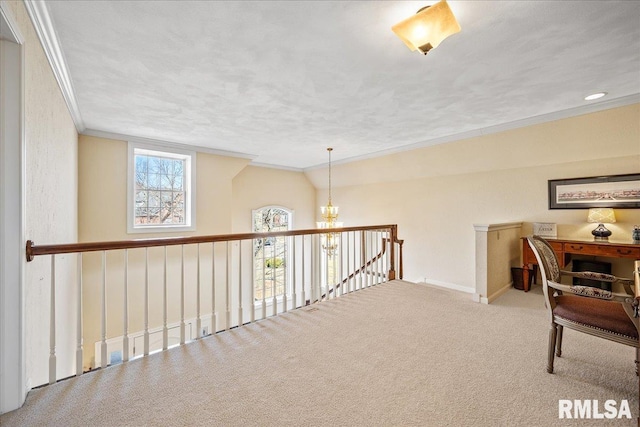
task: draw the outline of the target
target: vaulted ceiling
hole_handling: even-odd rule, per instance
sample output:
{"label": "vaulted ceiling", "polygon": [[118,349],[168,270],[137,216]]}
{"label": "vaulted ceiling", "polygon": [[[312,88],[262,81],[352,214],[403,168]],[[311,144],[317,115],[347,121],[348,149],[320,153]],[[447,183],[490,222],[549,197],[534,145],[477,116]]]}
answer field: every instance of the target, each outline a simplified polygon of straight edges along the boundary
{"label": "vaulted ceiling", "polygon": [[[640,1],[449,1],[462,29],[425,56],[409,51],[389,28],[431,2],[361,1],[118,1],[49,1],[36,6],[52,28],[53,47],[57,45],[67,81],[67,97],[80,132],[150,139],[197,146],[252,158],[254,163],[301,169],[326,163],[326,147],[334,146],[333,159],[340,162],[450,141],[461,138],[640,101]],[[588,103],[583,97],[602,90],[608,96]]]}

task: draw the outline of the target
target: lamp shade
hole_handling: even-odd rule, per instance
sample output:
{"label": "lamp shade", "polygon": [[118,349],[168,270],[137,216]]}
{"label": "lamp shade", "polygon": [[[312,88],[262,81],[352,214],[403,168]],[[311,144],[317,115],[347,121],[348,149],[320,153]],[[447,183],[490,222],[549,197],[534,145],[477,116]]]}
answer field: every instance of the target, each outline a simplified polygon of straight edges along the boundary
{"label": "lamp shade", "polygon": [[431,6],[421,9],[413,16],[393,26],[392,31],[413,51],[418,50],[425,54],[432,48],[436,47],[447,37],[460,31],[461,29],[446,0],[443,0]]}
{"label": "lamp shade", "polygon": [[588,223],[597,223],[601,224],[614,223],[616,222],[614,211],[612,208],[590,208],[588,215]]}

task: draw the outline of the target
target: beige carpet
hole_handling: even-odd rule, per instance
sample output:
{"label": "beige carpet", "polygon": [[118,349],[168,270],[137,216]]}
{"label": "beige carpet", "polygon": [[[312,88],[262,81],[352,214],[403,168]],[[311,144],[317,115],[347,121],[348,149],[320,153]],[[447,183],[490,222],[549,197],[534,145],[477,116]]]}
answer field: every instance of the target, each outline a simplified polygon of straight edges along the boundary
{"label": "beige carpet", "polygon": [[[0,417],[1,426],[266,426],[296,425],[323,426],[377,425],[394,426],[509,426],[636,425],[638,412],[638,382],[634,372],[634,349],[570,331],[565,331],[564,354],[556,363],[556,373],[550,376],[545,370],[548,325],[539,286],[529,293],[511,290],[489,306],[471,302],[470,295],[397,281],[249,325],[123,365],[114,366],[31,392],[24,407]],[[590,422],[558,419],[558,399],[629,400],[634,420],[601,420]]]}

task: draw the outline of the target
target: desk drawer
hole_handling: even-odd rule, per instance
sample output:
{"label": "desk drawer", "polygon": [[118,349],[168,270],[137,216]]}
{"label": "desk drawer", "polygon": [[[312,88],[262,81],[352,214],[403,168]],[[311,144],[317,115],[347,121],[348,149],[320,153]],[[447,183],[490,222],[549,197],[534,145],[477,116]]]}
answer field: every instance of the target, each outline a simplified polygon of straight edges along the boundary
{"label": "desk drawer", "polygon": [[602,246],[598,246],[598,254],[605,256],[625,258],[640,259],[640,248],[613,247]]}
{"label": "desk drawer", "polygon": [[564,243],[564,251],[567,253],[588,255],[623,258],[640,259],[640,248],[619,247],[603,245],[583,243]]}
{"label": "desk drawer", "polygon": [[564,251],[567,253],[577,254],[592,255],[597,255],[601,254],[599,250],[597,245],[582,243],[564,243]]}
{"label": "desk drawer", "polygon": [[[524,239],[523,252],[523,264],[538,264],[534,254],[527,241]],[[550,245],[556,254],[556,255],[561,267],[564,267],[563,246],[562,242],[549,242]]]}

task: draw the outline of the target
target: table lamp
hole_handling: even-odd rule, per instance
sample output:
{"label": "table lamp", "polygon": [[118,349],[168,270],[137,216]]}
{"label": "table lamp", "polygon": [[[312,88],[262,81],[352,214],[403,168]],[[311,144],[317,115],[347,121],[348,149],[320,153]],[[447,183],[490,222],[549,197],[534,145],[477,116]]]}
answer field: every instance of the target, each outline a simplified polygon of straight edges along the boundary
{"label": "table lamp", "polygon": [[598,226],[591,232],[594,236],[594,240],[604,241],[608,241],[608,237],[613,233],[603,225],[617,222],[616,221],[614,211],[612,208],[590,208],[588,215],[588,223],[598,223]]}

